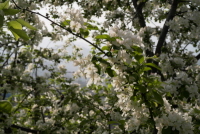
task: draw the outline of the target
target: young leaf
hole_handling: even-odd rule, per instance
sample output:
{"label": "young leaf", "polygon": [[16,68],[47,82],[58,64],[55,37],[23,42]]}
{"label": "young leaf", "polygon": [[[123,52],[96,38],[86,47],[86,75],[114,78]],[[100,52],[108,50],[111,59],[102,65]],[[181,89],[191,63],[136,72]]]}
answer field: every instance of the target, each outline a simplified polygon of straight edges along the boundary
{"label": "young leaf", "polygon": [[143,71],[147,71],[152,70],[150,67],[144,67]]}
{"label": "young leaf", "polygon": [[109,51],[110,50],[110,46],[104,46],[100,49]]}
{"label": "young leaf", "polygon": [[13,27],[15,29],[20,29],[21,31],[22,27],[22,26],[19,22],[15,21],[11,21],[7,23],[8,25],[8,27]]}
{"label": "young leaf", "polygon": [[99,39],[106,39],[110,38],[110,36],[106,34],[102,34],[104,35],[98,35],[94,38]]}
{"label": "young leaf", "polygon": [[10,114],[12,109],[12,104],[8,101],[4,100],[0,100],[0,111],[5,113]]}
{"label": "young leaf", "polygon": [[9,0],[5,1],[4,3],[0,3],[0,10],[5,9],[7,9],[9,6]]}
{"label": "young leaf", "polygon": [[7,15],[14,15],[20,12],[20,10],[14,9],[3,9],[4,14]]}
{"label": "young leaf", "polygon": [[60,23],[62,24],[60,25],[65,26],[70,25],[70,21],[72,20],[66,20]]}
{"label": "young leaf", "polygon": [[156,65],[153,63],[147,63],[144,65],[148,66],[153,67],[161,71],[161,68]]}
{"label": "young leaf", "polygon": [[20,23],[22,25],[32,30],[36,30],[36,28],[32,26],[27,22],[22,19],[17,19],[16,21]]}
{"label": "young leaf", "polygon": [[[17,29],[15,29],[12,27],[10,27],[9,30],[13,33],[15,33],[13,35],[15,36],[16,33],[18,36],[26,41],[30,39],[29,38],[27,34],[26,35],[25,31]],[[19,39],[15,37],[17,41]]]}
{"label": "young leaf", "polygon": [[135,57],[135,58],[140,64],[144,62],[144,56],[142,55],[137,54]]}

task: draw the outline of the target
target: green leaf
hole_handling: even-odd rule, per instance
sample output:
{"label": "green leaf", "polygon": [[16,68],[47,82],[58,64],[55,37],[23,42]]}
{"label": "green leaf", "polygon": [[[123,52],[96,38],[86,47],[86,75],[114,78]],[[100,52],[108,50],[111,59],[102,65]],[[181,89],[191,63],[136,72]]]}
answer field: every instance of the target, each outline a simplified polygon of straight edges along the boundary
{"label": "green leaf", "polygon": [[0,15],[0,29],[3,25],[4,21],[4,16]]}
{"label": "green leaf", "polygon": [[94,64],[94,65],[97,69],[98,71],[97,72],[100,76],[101,70],[101,69],[100,65],[99,65],[95,63]]}
{"label": "green leaf", "polygon": [[8,25],[8,27],[13,27],[15,29],[20,29],[21,31],[22,27],[22,26],[19,22],[15,21],[11,21],[7,23]]}
{"label": "green leaf", "polygon": [[60,25],[65,26],[70,25],[70,21],[72,20],[66,20],[60,23],[62,24]]}
{"label": "green leaf", "polygon": [[137,85],[139,91],[141,91],[141,93],[146,93],[146,87],[145,87],[141,85]]}
{"label": "green leaf", "polygon": [[152,91],[152,96],[151,96],[153,100],[154,100],[158,103],[162,105],[164,104],[164,102],[161,95],[156,92],[157,91]]}
{"label": "green leaf", "polygon": [[5,9],[7,9],[9,6],[9,0],[5,1],[4,3],[0,3],[0,10]]}
{"label": "green leaf", "polygon": [[150,67],[144,67],[143,71],[147,71],[152,70]]}
{"label": "green leaf", "polygon": [[[18,40],[19,37],[23,39],[26,41],[30,39],[29,38],[25,31],[17,29],[15,29],[12,27],[9,28],[9,29],[13,34],[15,36],[16,40]],[[18,36],[20,36],[16,38],[16,35]]]}
{"label": "green leaf", "polygon": [[163,134],[171,134],[172,132],[172,127],[170,127],[164,128],[163,126],[162,133]]}
{"label": "green leaf", "polygon": [[20,10],[14,9],[3,9],[3,11],[5,14],[6,15],[14,15],[20,12]]}
{"label": "green leaf", "polygon": [[104,46],[100,49],[109,51],[110,50],[110,46]]}
{"label": "green leaf", "polygon": [[80,32],[84,37],[84,38],[88,37],[89,33],[90,32],[86,29],[82,29],[81,27]]}
{"label": "green leaf", "polygon": [[161,71],[161,68],[156,65],[153,63],[147,63],[144,65],[148,66],[153,67]]}
{"label": "green leaf", "polygon": [[135,57],[135,58],[140,64],[144,62],[144,56],[142,55],[138,55],[138,53]]}
{"label": "green leaf", "polygon": [[9,29],[12,33],[15,38],[15,40],[17,40],[21,37],[19,36],[15,33],[15,32],[10,29]]}
{"label": "green leaf", "polygon": [[132,46],[132,47],[135,51],[139,53],[143,53],[143,51],[140,47],[136,46]]}
{"label": "green leaf", "polygon": [[5,113],[10,114],[12,109],[12,105],[9,101],[5,100],[0,100],[0,111]]}
{"label": "green leaf", "polygon": [[114,71],[109,67],[110,68],[106,68],[106,71],[110,77],[114,77]]}
{"label": "green leaf", "polygon": [[86,28],[89,30],[98,30],[98,27],[97,26],[93,26],[92,24],[87,23],[83,24],[88,27]]}
{"label": "green leaf", "polygon": [[27,22],[22,19],[17,19],[16,21],[20,23],[22,25],[32,30],[36,30],[36,28],[32,26]]}
{"label": "green leaf", "polygon": [[94,38],[97,39],[109,39],[111,37],[109,35],[105,34],[101,35],[98,35]]}

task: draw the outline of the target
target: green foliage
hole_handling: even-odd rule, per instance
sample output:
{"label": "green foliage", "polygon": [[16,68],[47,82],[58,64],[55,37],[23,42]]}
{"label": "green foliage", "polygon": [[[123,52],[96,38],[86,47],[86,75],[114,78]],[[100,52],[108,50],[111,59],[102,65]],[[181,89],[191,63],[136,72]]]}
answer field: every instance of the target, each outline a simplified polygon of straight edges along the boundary
{"label": "green foliage", "polygon": [[0,3],[0,10],[5,9],[7,9],[9,6],[9,0],[5,1],[4,3]]}
{"label": "green foliage", "polygon": [[5,100],[0,100],[0,112],[6,113],[7,114],[11,114],[12,109],[12,105],[9,101]]}
{"label": "green foliage", "polygon": [[22,25],[32,30],[36,30],[36,28],[31,25],[27,22],[22,19],[17,19],[16,21],[20,23]]}
{"label": "green foliage", "polygon": [[[7,0],[0,3],[0,33],[1,37],[0,46],[0,117],[0,133],[7,133],[9,129],[13,134],[22,132],[47,134],[54,133],[121,133],[158,133],[166,134],[193,133],[199,133],[200,120],[198,114],[200,113],[199,106],[199,66],[196,65],[198,59],[186,50],[188,42],[197,48],[199,42],[198,31],[199,24],[196,18],[191,18],[199,11],[197,3],[190,3],[179,1],[178,5],[169,4],[166,0],[152,1],[145,0],[133,1],[123,1],[119,0],[113,1],[108,0],[104,1],[100,0],[94,1],[67,0],[63,1],[30,1],[24,0],[23,3]],[[67,67],[65,67],[66,61],[73,62],[80,67],[78,72],[74,73],[74,77],[83,77],[88,80],[87,87],[82,87],[74,83],[71,78],[67,78]],[[78,38],[80,38],[93,46],[91,53],[87,56],[81,54],[81,48],[74,46],[74,51],[68,53],[67,46]],[[69,38],[63,47],[59,46],[56,48],[40,46],[39,44],[46,36],[51,37],[52,41],[63,41],[62,39]],[[52,21],[53,31],[48,31],[42,24],[37,15]],[[49,12],[45,16],[35,11],[41,9],[47,4]],[[171,20],[162,26],[159,24],[148,25],[152,22],[163,22],[167,19]],[[94,18],[102,17],[102,14],[105,19],[103,23],[91,20]],[[5,100],[7,92],[12,94],[9,100]],[[77,4],[81,10],[70,8]],[[61,9],[66,16],[60,15],[59,9]],[[160,48],[161,54],[154,51]],[[158,44],[154,43],[154,38],[157,38]],[[13,34],[14,38],[10,35],[10,31]],[[162,36],[164,32],[166,37]]]}
{"label": "green foliage", "polygon": [[20,12],[20,10],[14,9],[3,9],[4,15],[15,15]]}

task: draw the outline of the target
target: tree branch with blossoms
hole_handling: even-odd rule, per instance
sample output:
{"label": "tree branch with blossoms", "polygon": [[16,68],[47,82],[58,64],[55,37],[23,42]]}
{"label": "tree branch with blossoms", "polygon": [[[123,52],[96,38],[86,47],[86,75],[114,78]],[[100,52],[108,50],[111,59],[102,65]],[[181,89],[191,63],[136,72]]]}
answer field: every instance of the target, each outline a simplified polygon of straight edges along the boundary
{"label": "tree branch with blossoms", "polygon": [[161,33],[159,37],[158,44],[157,42],[155,53],[156,55],[160,55],[161,53],[161,49],[164,44],[168,31],[169,30],[169,26],[167,25],[167,21],[168,22],[174,18],[176,13],[176,10],[178,6],[178,2],[177,0],[173,0],[173,2],[171,6],[171,8],[167,17]]}
{"label": "tree branch with blossoms", "polygon": [[17,8],[23,11],[26,11],[31,13],[32,14],[36,14],[44,18],[49,21],[53,24],[65,30],[71,34],[83,40],[91,45],[97,49],[104,54],[109,57],[109,56],[111,56],[106,53],[100,48],[95,44],[85,38],[80,35],[73,32],[72,31],[71,29],[68,29],[61,25],[57,23],[52,20],[47,16],[43,15],[38,12],[36,12],[32,11],[27,8],[21,8],[19,5],[18,7],[17,3],[13,0],[12,1]]}

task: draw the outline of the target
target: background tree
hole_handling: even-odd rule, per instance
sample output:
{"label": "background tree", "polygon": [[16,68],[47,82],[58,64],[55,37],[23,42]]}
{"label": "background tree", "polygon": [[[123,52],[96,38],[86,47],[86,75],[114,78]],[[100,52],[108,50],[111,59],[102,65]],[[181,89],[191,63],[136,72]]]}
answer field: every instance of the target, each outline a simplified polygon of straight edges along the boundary
{"label": "background tree", "polygon": [[[171,133],[199,133],[199,110],[200,69],[197,63],[199,59],[199,24],[200,4],[198,0],[191,0],[187,1],[181,0],[130,0],[122,1],[118,0],[74,1],[69,0],[57,1],[16,1],[12,0],[13,8],[12,13],[8,14],[7,6],[1,8],[3,15],[7,15],[2,26],[7,22],[7,26],[17,40],[16,42],[7,32],[2,33],[2,36],[9,36],[9,38],[4,38],[6,43],[18,42],[21,46],[21,51],[17,50],[15,45],[9,49],[6,44],[1,46],[2,50],[1,85],[2,97],[7,92],[12,93],[10,100],[14,106],[12,110],[4,106],[12,107],[8,101],[1,101],[1,106],[3,110],[1,111],[2,133],[20,133],[24,132],[43,133],[125,133],[151,133],[155,134],[160,133],[164,134]],[[66,36],[68,37],[67,44],[77,39],[81,39],[92,46],[91,54],[85,57],[79,53],[81,49],[76,46],[72,55],[61,55],[61,51],[66,49],[59,49],[57,52],[46,48],[40,49],[34,47],[41,40],[35,37],[38,33],[42,33],[40,37],[48,36],[55,40],[61,40]],[[80,69],[73,75],[76,77],[83,76],[89,80],[86,88],[80,88],[76,85],[66,82],[65,69],[62,65],[57,70],[55,66],[45,66],[42,59],[53,61],[56,65],[62,60],[72,60]],[[41,16],[52,22],[53,31],[49,32],[37,27],[38,22],[32,20],[33,16]],[[33,30],[23,32],[21,26],[25,22],[19,24],[9,19],[17,19],[21,12],[26,15],[24,19],[41,31],[33,31],[35,28],[26,24],[25,26]],[[43,8],[45,4],[49,6],[49,13],[45,16],[33,10]],[[49,76],[38,76],[38,67],[49,71]],[[188,51],[188,46],[194,47],[194,52]],[[105,17],[101,22],[97,21],[97,17]],[[31,75],[30,70],[35,70],[35,76]],[[14,13],[17,18],[9,17]],[[78,9],[73,8],[78,4]],[[12,72],[17,70],[18,73]],[[197,52],[197,56],[193,53]]]}

